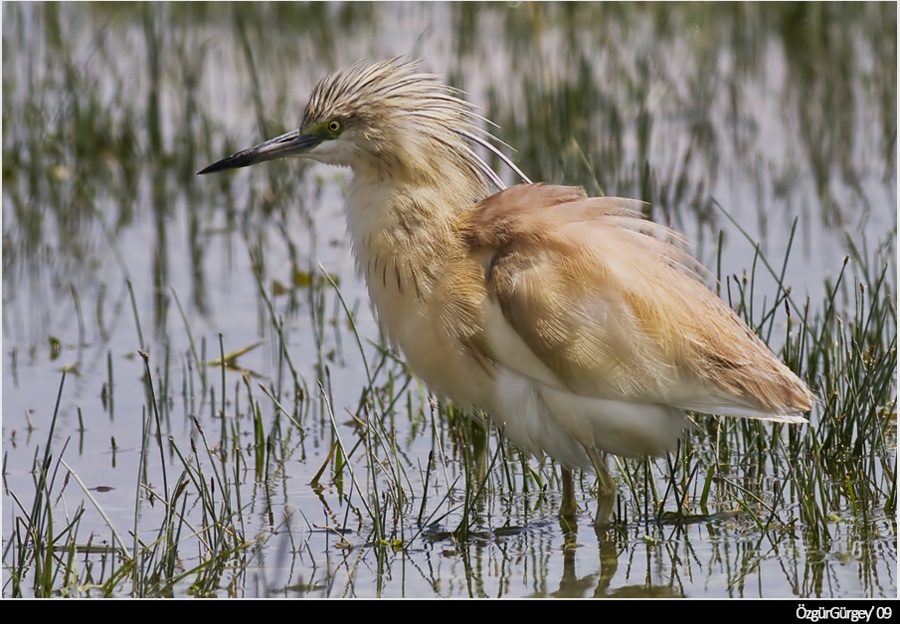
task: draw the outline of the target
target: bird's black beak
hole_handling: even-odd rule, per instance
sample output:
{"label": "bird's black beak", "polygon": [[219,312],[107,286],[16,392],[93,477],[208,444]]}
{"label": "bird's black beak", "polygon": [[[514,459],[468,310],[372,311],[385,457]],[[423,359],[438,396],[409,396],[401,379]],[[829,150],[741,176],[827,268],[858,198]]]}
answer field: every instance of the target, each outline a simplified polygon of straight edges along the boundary
{"label": "bird's black beak", "polygon": [[197,172],[198,175],[212,173],[224,170],[244,167],[265,161],[299,155],[309,151],[323,140],[314,133],[307,134],[298,129],[284,134],[229,156]]}

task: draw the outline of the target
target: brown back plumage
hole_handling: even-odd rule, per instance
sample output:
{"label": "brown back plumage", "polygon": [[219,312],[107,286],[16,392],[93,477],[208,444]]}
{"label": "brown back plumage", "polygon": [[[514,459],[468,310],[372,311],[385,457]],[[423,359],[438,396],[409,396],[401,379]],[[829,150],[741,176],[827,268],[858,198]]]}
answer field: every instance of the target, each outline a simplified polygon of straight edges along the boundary
{"label": "brown back plumage", "polygon": [[640,202],[618,198],[588,198],[580,188],[521,184],[483,200],[466,218],[465,236],[471,246],[493,250],[486,268],[488,288],[507,320],[542,362],[576,394],[639,402],[662,403],[687,409],[759,417],[781,417],[810,409],[812,398],[804,384],[773,355],[745,323],[701,282],[702,268],[683,250],[682,239],[669,229],[640,218]]}

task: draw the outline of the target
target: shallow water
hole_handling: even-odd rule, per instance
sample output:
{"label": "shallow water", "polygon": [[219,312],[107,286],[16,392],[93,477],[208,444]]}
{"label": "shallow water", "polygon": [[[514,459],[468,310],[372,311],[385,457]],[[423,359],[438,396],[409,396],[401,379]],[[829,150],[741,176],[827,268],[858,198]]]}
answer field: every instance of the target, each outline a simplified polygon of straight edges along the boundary
{"label": "shallow water", "polygon": [[[144,501],[135,523],[138,468],[149,465],[151,487],[160,488],[159,460],[139,456],[149,411],[140,348],[148,350],[166,438],[185,452],[200,438],[191,416],[200,422],[211,446],[247,450],[226,462],[242,492],[242,527],[258,541],[236,560],[230,581],[211,593],[241,596],[496,596],[879,597],[896,595],[896,526],[892,510],[864,521],[835,514],[829,544],[816,551],[794,526],[764,533],[744,513],[698,513],[692,523],[660,522],[631,514],[623,529],[600,540],[590,526],[593,480],[582,478],[580,527],[568,533],[557,522],[558,481],[553,467],[510,457],[515,485],[486,493],[468,540],[450,534],[460,519],[457,483],[473,450],[459,449],[446,414],[429,412],[425,393],[396,360],[387,359],[372,386],[404,388],[386,421],[385,464],[397,457],[411,492],[421,493],[435,448],[448,456],[431,488],[392,519],[404,548],[383,548],[350,484],[324,481],[321,490],[310,485],[339,435],[345,445],[362,437],[354,420],[379,352],[379,332],[351,258],[342,209],[348,172],[287,161],[200,179],[193,173],[213,161],[297,125],[310,88],[329,71],[363,60],[408,54],[468,93],[531,179],[583,185],[589,191],[649,200],[651,217],[687,234],[699,259],[727,286],[756,267],[751,304],[762,308],[777,296],[776,282],[755,259],[754,241],[777,268],[792,245],[784,274],[796,301],[818,305],[854,244],[874,263],[896,238],[896,8],[893,4],[799,5],[289,4],[3,4],[3,539],[7,545],[20,512],[13,496],[30,501],[32,461],[44,451],[63,369],[67,369],[52,444],[110,519],[106,522],[73,482],[58,499],[60,520],[85,502],[80,541],[112,542],[110,526],[152,542],[162,511]],[[277,293],[272,304],[307,394],[293,428],[255,384],[270,387],[291,411],[290,377],[260,284]],[[282,432],[266,477],[252,464],[253,418],[247,411],[249,393],[260,403],[265,430]],[[219,357],[262,340],[237,360],[253,383],[246,387],[241,372],[196,365]],[[380,487],[387,505],[389,488],[356,453],[353,465],[362,488]],[[664,490],[667,467],[662,459],[648,470]],[[361,514],[351,534],[335,534],[349,514]],[[349,312],[323,278],[321,268],[336,279]],[[487,430],[488,456],[503,447],[495,431]],[[784,318],[775,323],[772,348],[783,344]],[[170,446],[164,460],[174,475],[181,466]],[[530,489],[527,464],[548,487]],[[192,594],[189,579],[174,586],[174,595]],[[364,341],[358,349],[349,318]],[[204,375],[213,393],[199,391]]]}

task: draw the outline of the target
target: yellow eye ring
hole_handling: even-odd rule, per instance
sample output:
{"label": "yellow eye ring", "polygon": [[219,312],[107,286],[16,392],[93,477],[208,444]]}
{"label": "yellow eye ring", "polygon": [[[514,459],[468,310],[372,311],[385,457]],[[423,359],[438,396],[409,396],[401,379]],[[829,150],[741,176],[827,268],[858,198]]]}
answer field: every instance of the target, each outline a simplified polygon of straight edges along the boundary
{"label": "yellow eye ring", "polygon": [[333,133],[338,134],[342,129],[342,124],[340,120],[335,119],[329,122],[327,126],[328,130]]}

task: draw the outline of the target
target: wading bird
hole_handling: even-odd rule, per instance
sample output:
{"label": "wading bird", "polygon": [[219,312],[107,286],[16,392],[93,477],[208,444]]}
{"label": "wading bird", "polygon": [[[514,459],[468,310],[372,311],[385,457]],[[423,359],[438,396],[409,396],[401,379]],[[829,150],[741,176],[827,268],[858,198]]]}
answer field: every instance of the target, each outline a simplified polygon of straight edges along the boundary
{"label": "wading bird", "polygon": [[[703,283],[704,270],[685,250],[682,238],[667,228],[642,218],[640,201],[610,197],[588,197],[581,188],[532,183],[489,142],[494,138],[480,127],[486,122],[458,92],[417,69],[417,63],[393,59],[369,66],[360,65],[329,75],[313,89],[299,128],[228,157],[198,172],[205,174],[295,155],[354,170],[345,214],[355,259],[386,335],[402,351],[412,370],[438,395],[487,412],[508,439],[525,452],[560,462],[563,480],[561,517],[572,518],[577,512],[572,469],[594,467],[600,484],[596,525],[607,523],[616,488],[601,453],[637,458],[668,453],[690,422],[684,410],[800,424],[813,399],[806,385],[782,363],[738,316]],[[476,151],[477,146],[491,150],[525,181],[509,189]]]}

